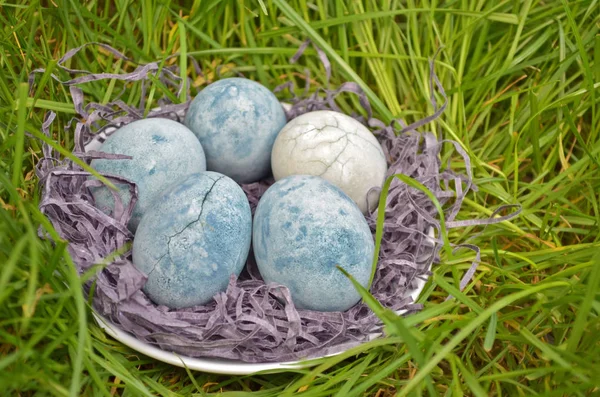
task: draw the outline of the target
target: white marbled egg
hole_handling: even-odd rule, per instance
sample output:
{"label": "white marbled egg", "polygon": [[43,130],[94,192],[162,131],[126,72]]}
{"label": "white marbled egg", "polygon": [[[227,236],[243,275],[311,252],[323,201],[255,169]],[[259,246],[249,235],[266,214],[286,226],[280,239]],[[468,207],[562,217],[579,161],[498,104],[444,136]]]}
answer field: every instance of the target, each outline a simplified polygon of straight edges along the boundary
{"label": "white marbled egg", "polygon": [[[276,138],[271,156],[271,164],[275,181],[291,175],[312,175],[319,176],[336,185],[355,201],[363,213],[367,213],[367,194],[372,187],[381,187],[385,180],[387,165],[384,153],[378,141],[366,127],[356,120],[339,112],[329,111],[317,111],[304,114],[292,120],[284,127]],[[370,210],[377,206],[378,200],[378,192],[372,192],[369,197]]]}

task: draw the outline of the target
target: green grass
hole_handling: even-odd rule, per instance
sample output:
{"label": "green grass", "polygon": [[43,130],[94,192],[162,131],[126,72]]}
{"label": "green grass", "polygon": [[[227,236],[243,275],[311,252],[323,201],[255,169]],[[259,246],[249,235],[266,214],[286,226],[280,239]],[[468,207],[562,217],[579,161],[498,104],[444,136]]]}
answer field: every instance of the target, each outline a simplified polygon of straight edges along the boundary
{"label": "green grass", "polygon": [[[600,110],[598,90],[600,86],[600,3],[596,0],[451,1],[375,0],[352,1],[330,0],[196,1],[185,7],[166,0],[99,2],[99,1],[0,2],[0,296],[0,395],[209,395],[221,392],[232,397],[252,392],[261,396],[461,395],[487,396],[552,395],[586,396],[600,394],[600,205]],[[65,245],[37,209],[39,193],[33,167],[41,155],[40,127],[47,110],[59,114],[52,128],[52,140],[70,150],[74,139],[62,129],[74,113],[68,89],[50,78],[50,72],[68,78],[56,68],[56,60],[69,49],[91,41],[106,42],[138,62],[162,61],[183,66],[198,90],[205,81],[194,73],[186,54],[196,58],[208,78],[214,78],[219,65],[227,65],[226,77],[238,71],[270,87],[300,77],[308,67],[315,86],[324,84],[324,71],[312,49],[293,66],[288,61],[304,38],[310,38],[326,52],[333,64],[332,85],[351,80],[363,86],[378,118],[387,121],[400,116],[410,122],[431,113],[427,60],[443,45],[435,68],[449,96],[449,106],[439,123],[428,126],[439,137],[457,140],[470,155],[478,192],[469,195],[458,218],[488,217],[500,204],[521,204],[524,210],[519,218],[493,226],[449,229],[448,239],[455,243],[468,241],[482,248],[482,262],[471,283],[460,293],[457,277],[469,267],[473,254],[463,250],[450,257],[445,251],[421,297],[425,310],[403,319],[381,312],[391,335],[324,361],[313,369],[257,376],[220,376],[172,367],[143,356],[106,336],[93,320]],[[67,63],[67,67],[117,73],[134,70],[134,63],[116,61],[97,47],[90,47]],[[118,81],[100,81],[81,86],[88,97],[105,102],[119,93],[124,85]],[[140,103],[140,85],[130,83],[122,99],[129,104]],[[464,164],[447,145],[442,155],[456,170],[464,170]],[[49,72],[37,75],[35,90],[27,90],[27,74],[41,66]],[[156,82],[146,91],[153,101],[167,94],[164,86]],[[356,99],[344,96],[339,103],[346,111],[357,107]],[[36,236],[40,227],[55,238],[55,245]]]}

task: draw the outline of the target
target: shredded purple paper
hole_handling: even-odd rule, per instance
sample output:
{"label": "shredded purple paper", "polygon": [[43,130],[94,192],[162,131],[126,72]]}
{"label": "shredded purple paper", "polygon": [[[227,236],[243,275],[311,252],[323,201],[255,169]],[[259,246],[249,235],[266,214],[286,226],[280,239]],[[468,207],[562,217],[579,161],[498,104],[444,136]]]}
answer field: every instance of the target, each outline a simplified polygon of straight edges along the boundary
{"label": "shredded purple paper", "polygon": [[[175,310],[153,304],[141,290],[147,278],[132,265],[128,243],[134,238],[126,227],[138,195],[135,184],[122,178],[107,177],[110,181],[128,185],[133,199],[125,205],[114,195],[117,203],[113,216],[108,216],[95,207],[88,188],[102,184],[70,160],[61,158],[50,146],[44,144],[43,157],[38,164],[37,171],[42,189],[40,209],[49,219],[60,236],[69,242],[68,249],[80,274],[98,265],[98,271],[94,279],[83,286],[87,292],[93,291],[93,308],[99,314],[143,341],[186,356],[223,358],[253,362],[283,362],[333,354],[365,342],[384,330],[381,322],[363,302],[344,312],[320,312],[295,309],[287,287],[264,284],[251,254],[240,278],[231,277],[227,291],[220,293],[207,305]],[[445,216],[447,228],[496,223],[517,216],[519,210],[502,217],[474,220],[454,220],[466,194],[475,188],[472,182],[469,156],[456,141],[438,141],[432,133],[420,133],[415,130],[438,118],[446,107],[447,97],[430,61],[432,101],[435,114],[408,126],[400,119],[388,125],[374,118],[367,97],[357,84],[348,82],[329,90],[331,66],[325,54],[317,47],[318,55],[326,70],[326,88],[318,88],[311,93],[308,76],[303,96],[290,98],[291,107],[287,112],[288,120],[310,111],[325,109],[341,111],[335,102],[336,96],[345,93],[356,94],[367,118],[358,113],[351,115],[374,130],[383,146],[389,161],[388,176],[404,174],[424,184],[445,205]],[[396,178],[389,189],[379,262],[371,293],[384,306],[395,311],[413,312],[422,308],[408,297],[420,278],[428,277],[431,265],[437,261],[441,240],[427,236],[430,227],[441,233],[436,209],[425,194],[406,185]],[[137,109],[118,99],[104,105],[85,101],[83,91],[76,85],[103,79],[147,82],[149,74],[155,75],[167,85],[179,90],[184,86],[175,69],[160,68],[157,62],[139,66],[132,72],[123,74],[103,73],[98,74],[65,68],[62,64],[89,45],[99,45],[116,57],[133,62],[120,52],[104,44],[91,43],[69,51],[58,61],[58,68],[71,75],[82,75],[62,82],[69,87],[78,116],[64,127],[68,132],[75,122],[75,155],[88,163],[94,158],[123,158],[92,150],[90,144],[125,124],[144,117],[145,98]],[[462,175],[442,166],[439,154],[444,142],[450,143],[464,160],[468,175]],[[146,117],[163,117],[181,121],[190,102],[175,105],[164,98]],[[260,198],[273,181],[267,180],[243,186],[253,212]],[[455,246],[475,250],[477,257],[461,282],[460,289],[464,288],[475,272],[480,250],[472,244]],[[47,136],[56,114],[49,112],[41,129]],[[445,103],[438,110],[433,94],[434,82]],[[290,62],[296,62],[310,43],[306,41]],[[376,225],[376,212],[367,217],[374,234]],[[293,86],[288,83],[276,88],[274,93],[287,89],[293,94]],[[30,84],[35,84],[35,74],[31,74]],[[499,212],[515,206],[503,206]],[[194,59],[195,68],[201,73]]]}

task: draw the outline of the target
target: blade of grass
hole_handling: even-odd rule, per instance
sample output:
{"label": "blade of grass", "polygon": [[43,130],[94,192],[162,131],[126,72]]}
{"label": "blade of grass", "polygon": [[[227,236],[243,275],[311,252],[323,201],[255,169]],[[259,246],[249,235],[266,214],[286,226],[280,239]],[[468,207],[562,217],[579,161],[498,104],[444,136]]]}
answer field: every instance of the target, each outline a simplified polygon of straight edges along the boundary
{"label": "blade of grass", "polygon": [[18,91],[15,100],[15,102],[19,103],[19,108],[17,112],[17,126],[16,135],[17,139],[14,150],[13,168],[12,179],[11,181],[14,186],[19,186],[22,177],[23,157],[25,141],[25,129],[27,113],[25,105],[28,97],[29,88],[27,83],[21,83],[18,87]]}
{"label": "blade of grass", "polygon": [[[260,81],[263,85],[268,86],[269,84],[268,78],[266,73],[264,69],[263,63],[261,59],[257,54],[252,57],[254,64],[256,68],[256,71]],[[246,32],[246,38],[248,42],[248,46],[251,48],[255,48],[257,45],[255,40],[254,33],[251,28],[250,21],[247,17],[243,22],[244,28]]]}
{"label": "blade of grass", "polygon": [[484,309],[482,308],[476,303],[456,287],[448,283],[440,274],[434,273],[433,275],[433,279],[438,285],[452,296],[468,307],[472,310],[477,313],[481,313]]}
{"label": "blade of grass", "polygon": [[519,13],[519,21],[516,33],[513,40],[511,47],[505,60],[504,61],[504,67],[515,66],[513,62],[518,46],[521,35],[527,20],[527,17],[531,7],[533,0],[525,0],[523,4]]}
{"label": "blade of grass", "polygon": [[493,347],[496,336],[497,322],[497,317],[498,319],[497,313],[493,313],[490,318],[490,322],[486,334],[483,347],[486,352],[487,352],[491,351],[492,347]]}
{"label": "blade of grass", "polygon": [[36,303],[36,291],[39,275],[39,251],[35,231],[31,224],[28,231],[29,247],[29,260],[31,265],[28,274],[28,283],[22,307],[23,315],[23,320],[21,324],[20,332],[23,333],[27,332],[30,322],[35,310]]}
{"label": "blade of grass", "polygon": [[[540,150],[539,138],[540,134],[540,117],[539,115],[530,123],[529,138],[532,145],[533,156],[536,170],[538,174],[541,172],[542,166]],[[533,115],[538,113],[538,101],[537,96],[532,90],[529,95],[529,102],[532,116]]]}
{"label": "blade of grass", "polygon": [[179,62],[180,74],[182,85],[180,94],[179,99],[181,103],[187,102],[188,83],[187,50],[187,38],[185,25],[180,21],[178,23],[180,48],[179,49]]}

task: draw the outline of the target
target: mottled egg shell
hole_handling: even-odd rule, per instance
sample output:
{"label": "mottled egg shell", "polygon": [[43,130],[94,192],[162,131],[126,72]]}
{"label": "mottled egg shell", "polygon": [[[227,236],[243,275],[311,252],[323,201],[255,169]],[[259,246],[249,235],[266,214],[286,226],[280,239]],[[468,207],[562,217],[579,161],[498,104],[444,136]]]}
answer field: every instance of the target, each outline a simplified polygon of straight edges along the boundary
{"label": "mottled egg shell", "polygon": [[[99,159],[91,161],[91,166],[99,172],[123,177],[136,183],[138,190],[138,199],[128,226],[131,231],[135,232],[142,216],[148,209],[154,197],[175,181],[189,174],[205,171],[206,167],[205,155],[201,144],[191,131],[185,126],[172,120],[159,118],[151,118],[132,122],[120,128],[107,138],[98,151],[110,153],[129,155],[132,159],[111,160]],[[91,189],[97,207],[110,214],[114,208],[114,199],[111,191],[105,187]],[[131,200],[129,189],[124,185],[118,186],[119,190],[119,195],[125,206]]]}
{"label": "mottled egg shell", "polygon": [[169,188],[154,203],[141,220],[133,244],[133,264],[148,276],[144,291],[153,302],[173,308],[184,308],[208,303],[214,295],[226,289],[231,274],[239,275],[246,262],[250,246],[252,223],[250,207],[244,192],[232,179],[216,172],[205,172],[189,176]]}
{"label": "mottled egg shell", "polygon": [[252,183],[264,178],[270,173],[270,157],[273,144],[277,135],[287,121],[282,107],[275,96],[265,87],[253,81],[242,78],[228,78],[210,84],[199,93],[191,103],[184,122],[196,135],[202,144],[206,154],[208,170],[220,172],[230,177],[239,183]]}
{"label": "mottled egg shell", "polygon": [[345,311],[360,301],[360,296],[351,283],[335,266],[340,266],[353,275],[360,284],[366,287],[370,277],[374,245],[370,229],[362,213],[353,201],[340,189],[323,179],[315,176],[297,175],[282,179],[270,187],[260,200],[255,213],[253,228],[253,248],[259,271],[266,282],[274,282],[288,287],[296,307],[321,311]]}
{"label": "mottled egg shell", "polygon": [[[367,213],[367,194],[372,187],[380,187],[384,184],[387,167],[385,156],[380,144],[370,131],[358,121],[342,113],[331,111],[316,111],[304,114],[290,121],[282,130],[274,143],[271,160],[273,174],[276,181],[291,175],[314,175],[322,177],[340,188],[355,201],[363,213]],[[374,190],[369,196],[370,211],[378,204],[378,193]]]}

